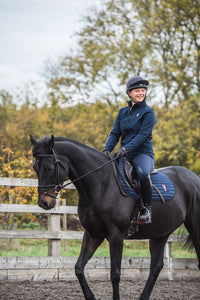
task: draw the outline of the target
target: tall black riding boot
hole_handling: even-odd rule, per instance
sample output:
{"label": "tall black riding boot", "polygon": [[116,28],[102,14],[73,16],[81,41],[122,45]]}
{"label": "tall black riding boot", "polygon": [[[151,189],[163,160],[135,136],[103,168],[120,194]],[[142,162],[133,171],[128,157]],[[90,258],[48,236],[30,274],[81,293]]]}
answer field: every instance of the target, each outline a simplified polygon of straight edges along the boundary
{"label": "tall black riding boot", "polygon": [[139,218],[139,223],[142,224],[150,224],[152,219],[152,211],[151,207],[152,197],[152,187],[150,175],[148,175],[144,180],[140,181],[140,195],[143,201],[144,205],[144,207],[142,207]]}

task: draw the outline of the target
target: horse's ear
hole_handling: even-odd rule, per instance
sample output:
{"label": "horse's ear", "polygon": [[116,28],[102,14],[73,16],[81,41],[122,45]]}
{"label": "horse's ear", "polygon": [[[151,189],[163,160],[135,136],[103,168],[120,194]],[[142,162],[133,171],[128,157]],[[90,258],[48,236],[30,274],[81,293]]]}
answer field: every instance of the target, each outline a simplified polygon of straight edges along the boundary
{"label": "horse's ear", "polygon": [[50,138],[49,145],[51,149],[52,149],[54,145],[54,135],[51,135],[51,140]]}
{"label": "horse's ear", "polygon": [[37,141],[32,137],[34,136],[30,135],[30,138],[32,145],[36,145],[37,143]]}

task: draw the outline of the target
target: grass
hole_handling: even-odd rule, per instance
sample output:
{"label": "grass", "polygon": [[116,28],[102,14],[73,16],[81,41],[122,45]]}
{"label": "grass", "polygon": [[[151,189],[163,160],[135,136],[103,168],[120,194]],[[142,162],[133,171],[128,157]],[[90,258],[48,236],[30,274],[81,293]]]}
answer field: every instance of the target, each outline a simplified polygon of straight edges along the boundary
{"label": "grass", "polygon": [[[7,240],[0,239],[0,256],[11,257],[20,256],[48,256],[48,240],[31,239]],[[123,257],[150,257],[148,241],[125,240],[123,250]],[[171,258],[197,258],[195,250],[193,248],[191,251],[183,248],[184,242],[173,242],[171,245]],[[69,240],[65,241],[67,245],[65,252],[64,249],[64,242],[62,239],[61,244],[61,256],[79,256],[80,251],[81,247],[81,240]],[[105,240],[102,244],[96,251],[94,256],[110,257],[108,241]],[[173,234],[187,234],[186,229],[181,225]],[[36,229],[31,227],[30,228],[30,223],[27,228],[24,225],[22,229]],[[46,230],[40,227],[39,230]]]}
{"label": "grass", "polygon": [[[18,250],[13,250],[10,246],[6,246],[3,239],[0,244],[0,256],[12,257],[15,256],[48,256],[48,244],[47,240],[23,239],[19,240],[19,245]],[[125,240],[124,243],[123,253],[123,257],[151,257],[148,249],[148,242],[144,241],[129,241]],[[176,242],[172,243],[172,247],[171,256],[174,258],[196,258],[196,254],[193,249],[190,253],[188,250],[181,248],[183,247],[183,243]],[[81,240],[67,240],[67,251],[64,251],[63,242],[61,240],[61,256],[78,256],[80,252],[81,244]],[[108,242],[104,241],[100,247],[97,250],[93,256],[101,256],[105,257],[105,256],[109,257],[109,249]]]}

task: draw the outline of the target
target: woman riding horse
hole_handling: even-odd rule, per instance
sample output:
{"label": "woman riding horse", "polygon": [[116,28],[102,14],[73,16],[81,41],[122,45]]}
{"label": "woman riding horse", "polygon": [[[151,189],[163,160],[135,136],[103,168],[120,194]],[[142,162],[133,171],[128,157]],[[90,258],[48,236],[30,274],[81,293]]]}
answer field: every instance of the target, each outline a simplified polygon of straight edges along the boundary
{"label": "woman riding horse", "polygon": [[152,144],[152,131],[156,121],[154,111],[145,103],[147,88],[149,82],[141,77],[137,76],[131,78],[127,81],[126,88],[126,92],[130,99],[127,107],[121,108],[118,114],[113,127],[108,137],[105,147],[103,151],[105,154],[109,154],[115,147],[121,136],[121,149],[115,153],[115,157],[119,157],[126,156],[132,163],[135,168],[139,182],[139,192],[144,204],[140,213],[139,220],[140,224],[147,224],[151,223],[152,215],[151,203],[152,201],[152,189],[150,175],[154,165],[154,154]]}

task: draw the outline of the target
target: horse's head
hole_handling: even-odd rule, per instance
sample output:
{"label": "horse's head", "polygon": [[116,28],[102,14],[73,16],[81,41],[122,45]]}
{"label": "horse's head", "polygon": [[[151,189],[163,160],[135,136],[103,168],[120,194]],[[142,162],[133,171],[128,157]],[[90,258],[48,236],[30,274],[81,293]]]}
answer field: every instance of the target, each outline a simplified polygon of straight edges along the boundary
{"label": "horse's head", "polygon": [[64,160],[55,152],[54,147],[54,137],[52,134],[51,138],[44,138],[38,141],[37,141],[30,135],[31,142],[33,146],[32,150],[33,156],[35,159],[33,167],[38,177],[38,205],[44,209],[48,210],[54,207],[56,203],[56,198],[61,187],[65,179],[67,178],[69,170],[69,165],[68,161]]}

